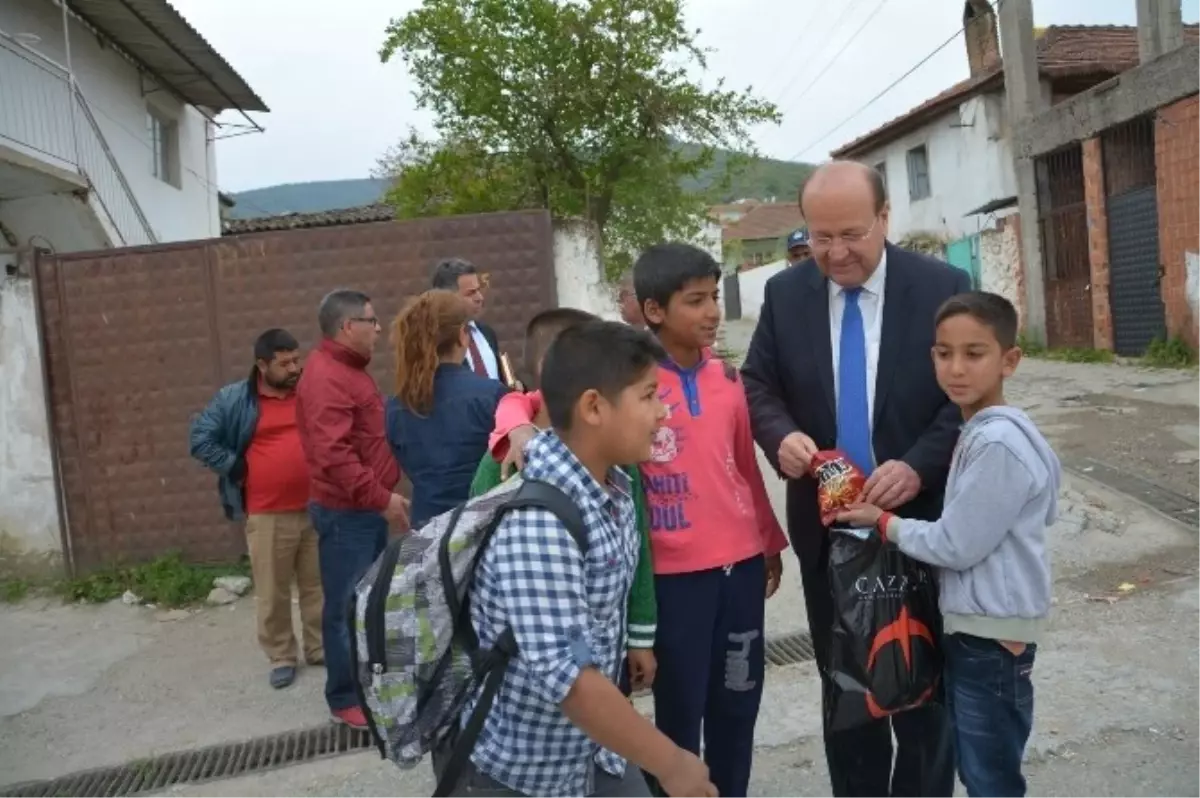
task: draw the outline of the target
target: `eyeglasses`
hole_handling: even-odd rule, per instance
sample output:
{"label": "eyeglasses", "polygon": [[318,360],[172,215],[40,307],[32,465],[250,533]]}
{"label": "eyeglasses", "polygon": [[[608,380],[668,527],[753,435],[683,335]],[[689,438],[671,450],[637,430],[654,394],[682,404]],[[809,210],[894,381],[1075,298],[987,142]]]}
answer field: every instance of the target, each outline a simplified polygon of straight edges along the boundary
{"label": "eyeglasses", "polygon": [[879,220],[878,215],[866,231],[845,233],[837,236],[832,236],[821,234],[810,235],[811,249],[826,251],[832,248],[834,244],[840,241],[847,246],[860,243],[869,237],[877,225]]}
{"label": "eyeglasses", "polygon": [[352,317],[348,320],[351,322],[357,322],[368,323],[374,326],[379,326],[379,321],[377,317],[371,316],[373,317]]}

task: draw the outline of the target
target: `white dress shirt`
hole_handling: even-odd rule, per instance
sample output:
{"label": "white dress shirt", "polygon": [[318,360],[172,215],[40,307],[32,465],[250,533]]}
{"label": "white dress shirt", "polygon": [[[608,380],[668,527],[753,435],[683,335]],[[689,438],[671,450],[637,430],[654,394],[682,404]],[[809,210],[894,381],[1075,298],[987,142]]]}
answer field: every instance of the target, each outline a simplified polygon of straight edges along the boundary
{"label": "white dress shirt", "polygon": [[[879,265],[863,286],[858,301],[864,327],[864,335],[866,347],[868,422],[873,433],[874,403],[881,337],[886,273],[886,250],[883,251]],[[832,352],[835,402],[839,386],[840,339],[845,303],[844,289],[831,279],[829,283],[830,339]]]}
{"label": "white dress shirt", "polygon": [[[475,322],[470,322],[468,326],[472,338],[482,357],[484,367],[488,377],[499,380],[500,376],[497,355]],[[470,351],[468,350],[467,357],[468,364],[474,371],[475,365]]]}

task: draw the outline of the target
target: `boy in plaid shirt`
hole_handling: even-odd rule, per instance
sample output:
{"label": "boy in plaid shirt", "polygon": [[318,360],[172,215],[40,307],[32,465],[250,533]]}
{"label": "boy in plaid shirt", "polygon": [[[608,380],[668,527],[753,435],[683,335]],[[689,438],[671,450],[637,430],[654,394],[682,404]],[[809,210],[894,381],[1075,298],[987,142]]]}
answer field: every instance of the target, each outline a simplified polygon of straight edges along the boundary
{"label": "boy in plaid shirt", "polygon": [[[639,768],[653,775],[670,795],[717,795],[704,765],[695,755],[675,745],[625,699],[616,685],[625,645],[626,604],[640,550],[628,477],[618,465],[646,460],[665,411],[658,398],[657,363],[663,352],[652,336],[619,323],[595,321],[562,332],[548,350],[543,369],[543,393],[552,429],[543,432],[527,446],[523,477],[545,481],[568,494],[579,507],[589,534],[586,555],[555,515],[540,509],[516,509],[504,517],[480,560],[470,594],[470,615],[482,648],[489,648],[506,626],[512,627],[520,654],[511,663],[455,793],[463,795],[650,795]],[[477,695],[464,707],[464,719],[470,717]]]}

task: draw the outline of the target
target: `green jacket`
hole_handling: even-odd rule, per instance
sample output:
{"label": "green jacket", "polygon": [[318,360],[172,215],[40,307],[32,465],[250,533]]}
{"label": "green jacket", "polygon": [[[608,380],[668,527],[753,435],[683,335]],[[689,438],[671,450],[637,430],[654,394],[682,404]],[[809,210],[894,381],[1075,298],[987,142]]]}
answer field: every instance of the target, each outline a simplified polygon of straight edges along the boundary
{"label": "green jacket", "polygon": [[[629,597],[628,612],[628,648],[653,649],[656,629],[657,611],[654,579],[649,540],[649,522],[640,470],[635,466],[624,469],[630,478],[640,542],[640,555]],[[501,484],[501,465],[489,454],[484,455],[478,467],[470,487],[470,496],[475,497],[483,494]]]}

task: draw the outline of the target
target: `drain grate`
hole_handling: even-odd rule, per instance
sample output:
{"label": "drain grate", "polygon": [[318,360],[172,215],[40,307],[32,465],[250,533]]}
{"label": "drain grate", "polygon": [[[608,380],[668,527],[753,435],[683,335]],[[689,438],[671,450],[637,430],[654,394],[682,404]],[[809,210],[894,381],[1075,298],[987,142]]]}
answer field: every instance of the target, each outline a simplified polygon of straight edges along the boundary
{"label": "drain grate", "polygon": [[[84,771],[49,780],[25,782],[0,788],[0,796],[71,798],[75,796],[127,796],[147,792],[160,793],[173,785],[226,779],[373,748],[374,744],[368,732],[355,731],[343,726],[329,724],[314,728],[137,760],[122,765]],[[809,632],[798,632],[768,640],[765,647],[767,666],[779,666],[809,661],[815,658]]]}
{"label": "drain grate", "polygon": [[813,660],[815,656],[809,632],[797,632],[772,639],[767,641],[765,648],[766,664],[779,666],[804,662]]}
{"label": "drain grate", "polygon": [[80,772],[50,780],[27,782],[0,788],[0,796],[51,796],[67,798],[74,796],[127,796],[143,792],[159,793],[172,785],[224,779],[372,748],[373,744],[369,733],[338,725],[328,724],[319,727],[249,740],[244,742],[219,745],[130,762],[122,765]]}
{"label": "drain grate", "polygon": [[1127,470],[1119,469],[1096,459],[1083,457],[1070,460],[1064,465],[1069,469],[1101,483],[1116,491],[1127,495],[1190,527],[1200,526],[1200,508],[1195,500],[1188,496],[1150,481]]}

